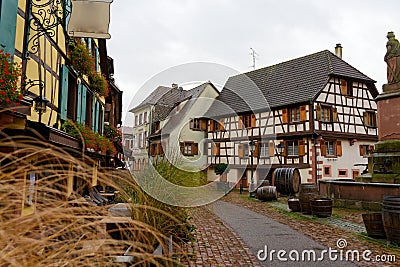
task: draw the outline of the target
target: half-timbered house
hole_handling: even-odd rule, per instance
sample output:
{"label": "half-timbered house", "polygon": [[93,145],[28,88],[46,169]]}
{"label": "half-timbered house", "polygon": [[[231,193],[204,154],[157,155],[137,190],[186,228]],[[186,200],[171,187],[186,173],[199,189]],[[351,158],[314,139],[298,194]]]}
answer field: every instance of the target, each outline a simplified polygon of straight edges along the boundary
{"label": "half-timbered house", "polygon": [[[97,173],[101,166],[113,166],[118,159],[116,153],[91,150],[80,139],[73,136],[62,127],[68,121],[84,125],[93,133],[103,136],[105,123],[115,127],[121,124],[122,93],[114,83],[112,59],[108,55],[105,37],[93,32],[84,36],[67,30],[68,22],[71,17],[73,5],[78,1],[66,0],[62,1],[18,0],[0,1],[0,49],[10,55],[10,61],[21,65],[21,75],[18,79],[18,86],[12,90],[22,89],[19,101],[5,106],[0,104],[0,133],[11,138],[19,136],[35,138],[47,145],[64,149],[77,158],[84,158],[86,163],[92,167],[93,175],[88,184],[94,186],[98,184]],[[16,180],[36,188],[40,180],[46,178],[46,170],[48,162],[44,160],[45,156],[20,153],[18,157],[30,163],[23,172],[12,175]],[[79,186],[71,172],[66,176],[64,198],[69,197]],[[20,215],[28,214],[34,212],[35,202],[25,206],[23,201],[17,210]],[[62,166],[70,170],[79,168],[66,160]],[[1,145],[0,153],[13,153],[14,149]],[[86,60],[73,60],[72,51],[78,51],[77,58]],[[28,193],[28,188],[21,186],[25,197]],[[101,23],[109,23],[99,13]],[[92,3],[85,1],[90,9]],[[83,71],[82,64],[89,68]],[[91,25],[97,24],[91,19]]]}
{"label": "half-timbered house", "polygon": [[[237,75],[229,78],[216,102],[207,113],[207,117],[214,119],[208,122],[208,149],[209,177],[217,179],[214,174],[212,166],[218,163],[229,163],[230,169],[228,176],[229,181],[248,186],[251,181],[258,182],[267,179],[271,181],[273,170],[279,167],[286,168],[296,168],[300,170],[302,182],[315,182],[319,179],[328,178],[352,178],[362,173],[365,167],[357,164],[366,164],[368,155],[377,139],[376,106],[374,99],[378,93],[373,80],[341,59],[341,47],[339,44],[336,48],[336,55],[326,50],[268,67]],[[254,143],[254,150],[251,150],[250,142]],[[222,101],[228,108],[223,108]]]}

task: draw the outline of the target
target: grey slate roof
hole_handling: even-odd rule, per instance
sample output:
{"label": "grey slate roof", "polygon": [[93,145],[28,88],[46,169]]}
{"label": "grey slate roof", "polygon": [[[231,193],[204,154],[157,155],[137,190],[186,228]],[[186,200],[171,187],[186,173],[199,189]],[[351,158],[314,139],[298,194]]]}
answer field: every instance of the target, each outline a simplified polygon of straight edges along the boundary
{"label": "grey slate roof", "polygon": [[[207,82],[187,91],[183,91],[185,92],[184,96],[180,99],[179,103],[188,100],[188,101],[177,113],[171,112],[174,108],[171,109],[169,114],[170,118],[163,128],[162,131],[163,134],[169,134],[173,131],[176,130],[177,125],[184,119],[188,112],[190,112],[191,108],[195,102],[195,101],[200,95],[203,92],[207,85],[211,85],[215,88],[213,84],[209,82]],[[153,136],[157,136],[161,131],[154,133]],[[165,115],[164,119],[167,117]]]}
{"label": "grey slate roof", "polygon": [[149,96],[148,96],[137,106],[131,109],[130,112],[134,112],[137,110],[149,105],[153,105],[157,103],[167,92],[171,90],[171,88],[163,86],[160,86],[155,89],[155,90],[151,92]]}
{"label": "grey slate roof", "polygon": [[[266,101],[271,109],[298,103],[302,103],[313,100],[325,86],[331,76],[350,78],[369,84],[369,87],[373,96],[378,94],[373,80],[356,69],[329,51],[326,50],[260,69],[230,77],[226,83],[217,100],[221,101],[230,107],[237,113],[244,113],[252,111],[268,109]],[[225,114],[232,114],[220,104],[216,103],[209,110],[206,115],[210,117]],[[264,102],[261,98],[265,98]]]}

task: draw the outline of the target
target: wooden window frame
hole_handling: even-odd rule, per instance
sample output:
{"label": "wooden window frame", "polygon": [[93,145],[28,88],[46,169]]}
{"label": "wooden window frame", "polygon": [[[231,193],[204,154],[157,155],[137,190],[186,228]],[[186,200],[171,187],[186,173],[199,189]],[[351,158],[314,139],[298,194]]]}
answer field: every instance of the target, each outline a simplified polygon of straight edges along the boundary
{"label": "wooden window frame", "polygon": [[148,122],[148,113],[146,112],[144,112],[143,118],[144,124],[147,124]]}
{"label": "wooden window frame", "polygon": [[364,112],[364,125],[370,128],[377,128],[377,117],[376,112],[371,110],[368,110]]}
{"label": "wooden window frame", "polygon": [[238,145],[238,156],[240,159],[244,159],[249,158],[250,154],[249,145],[250,144],[240,143]]}
{"label": "wooden window frame", "polygon": [[[321,156],[323,156],[327,158],[334,158],[341,157],[342,155],[342,142],[339,140],[330,140],[332,139],[325,140],[321,139],[323,140],[320,140],[320,146]],[[327,143],[329,146],[329,143],[333,143],[334,150],[334,154],[328,154]]]}
{"label": "wooden window frame", "polygon": [[353,83],[351,81],[343,79],[340,79],[340,82],[341,94],[346,97],[353,97]]}
{"label": "wooden window frame", "polygon": [[255,114],[249,114],[247,115],[243,115],[239,116],[239,121],[238,128],[240,129],[244,129],[242,128],[248,129],[255,128],[256,126],[256,118]]}
{"label": "wooden window frame", "polygon": [[370,156],[373,151],[374,151],[374,146],[372,145],[363,144],[359,145],[359,148],[360,156],[365,158]]}
{"label": "wooden window frame", "polygon": [[180,148],[182,155],[187,156],[193,156],[198,155],[198,143],[196,143],[192,141],[183,141],[185,142],[180,142]]}
{"label": "wooden window frame", "polygon": [[139,125],[142,125],[143,123],[143,115],[141,112],[139,115]]}
{"label": "wooden window frame", "polygon": [[262,158],[269,158],[271,153],[270,150],[271,149],[270,142],[268,141],[266,142],[258,142],[257,145],[259,146],[258,149],[259,157]]}
{"label": "wooden window frame", "polygon": [[[288,157],[298,157],[299,155],[299,140],[288,140],[286,141],[285,142],[285,155]],[[289,148],[290,147],[290,143],[294,144],[293,145],[293,148],[291,152]],[[295,153],[296,151],[296,146],[297,148],[297,154]]]}
{"label": "wooden window frame", "polygon": [[207,121],[205,119],[197,118],[193,118],[195,119],[191,119],[189,123],[189,128],[194,131],[206,131],[207,129]]}
{"label": "wooden window frame", "polygon": [[297,123],[301,122],[300,117],[300,107],[294,107],[289,109],[289,122],[292,123]]}

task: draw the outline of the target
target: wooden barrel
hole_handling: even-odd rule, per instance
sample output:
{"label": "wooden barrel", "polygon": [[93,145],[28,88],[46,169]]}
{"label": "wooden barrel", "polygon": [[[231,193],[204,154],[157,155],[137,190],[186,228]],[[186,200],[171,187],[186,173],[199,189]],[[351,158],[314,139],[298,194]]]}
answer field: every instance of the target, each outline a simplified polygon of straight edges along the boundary
{"label": "wooden barrel", "polygon": [[273,175],[274,183],[273,185],[277,187],[277,191],[281,194],[286,195],[293,195],[299,192],[299,187],[301,180],[300,173],[298,169],[296,168],[278,168],[274,171]]}
{"label": "wooden barrel", "polygon": [[327,198],[318,198],[311,200],[311,209],[312,215],[314,215],[318,217],[324,217],[322,218],[330,217],[332,214],[332,200]]}
{"label": "wooden barrel", "polygon": [[288,199],[288,205],[289,209],[293,212],[300,212],[301,210],[300,203],[299,199],[295,198],[292,198]]}
{"label": "wooden barrel", "polygon": [[307,214],[311,214],[311,205],[310,201],[316,198],[318,198],[319,194],[318,193],[318,187],[316,184],[312,183],[303,183],[305,184],[300,184],[299,191],[299,200],[302,213]]}
{"label": "wooden barrel", "polygon": [[400,243],[400,196],[386,196],[383,198],[382,211],[382,216],[384,228],[385,232],[386,232],[387,240],[395,242]]}
{"label": "wooden barrel", "polygon": [[275,186],[261,186],[263,187],[259,187],[256,192],[256,197],[260,200],[264,201],[268,201],[272,200],[277,199],[277,191]]}
{"label": "wooden barrel", "polygon": [[363,221],[367,232],[368,236],[376,238],[386,238],[386,235],[383,224],[382,213],[376,213],[368,213],[362,214]]}

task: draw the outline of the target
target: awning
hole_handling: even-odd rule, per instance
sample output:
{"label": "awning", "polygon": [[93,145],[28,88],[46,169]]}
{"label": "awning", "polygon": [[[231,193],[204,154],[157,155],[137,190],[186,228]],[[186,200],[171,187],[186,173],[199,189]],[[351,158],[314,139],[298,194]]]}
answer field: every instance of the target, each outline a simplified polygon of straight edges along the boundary
{"label": "awning", "polygon": [[67,30],[68,35],[74,37],[86,37],[100,39],[107,39],[111,38],[110,34],[108,33],[109,29],[110,17],[110,6],[113,0],[72,0],[71,3],[72,5],[71,16],[68,23]]}

